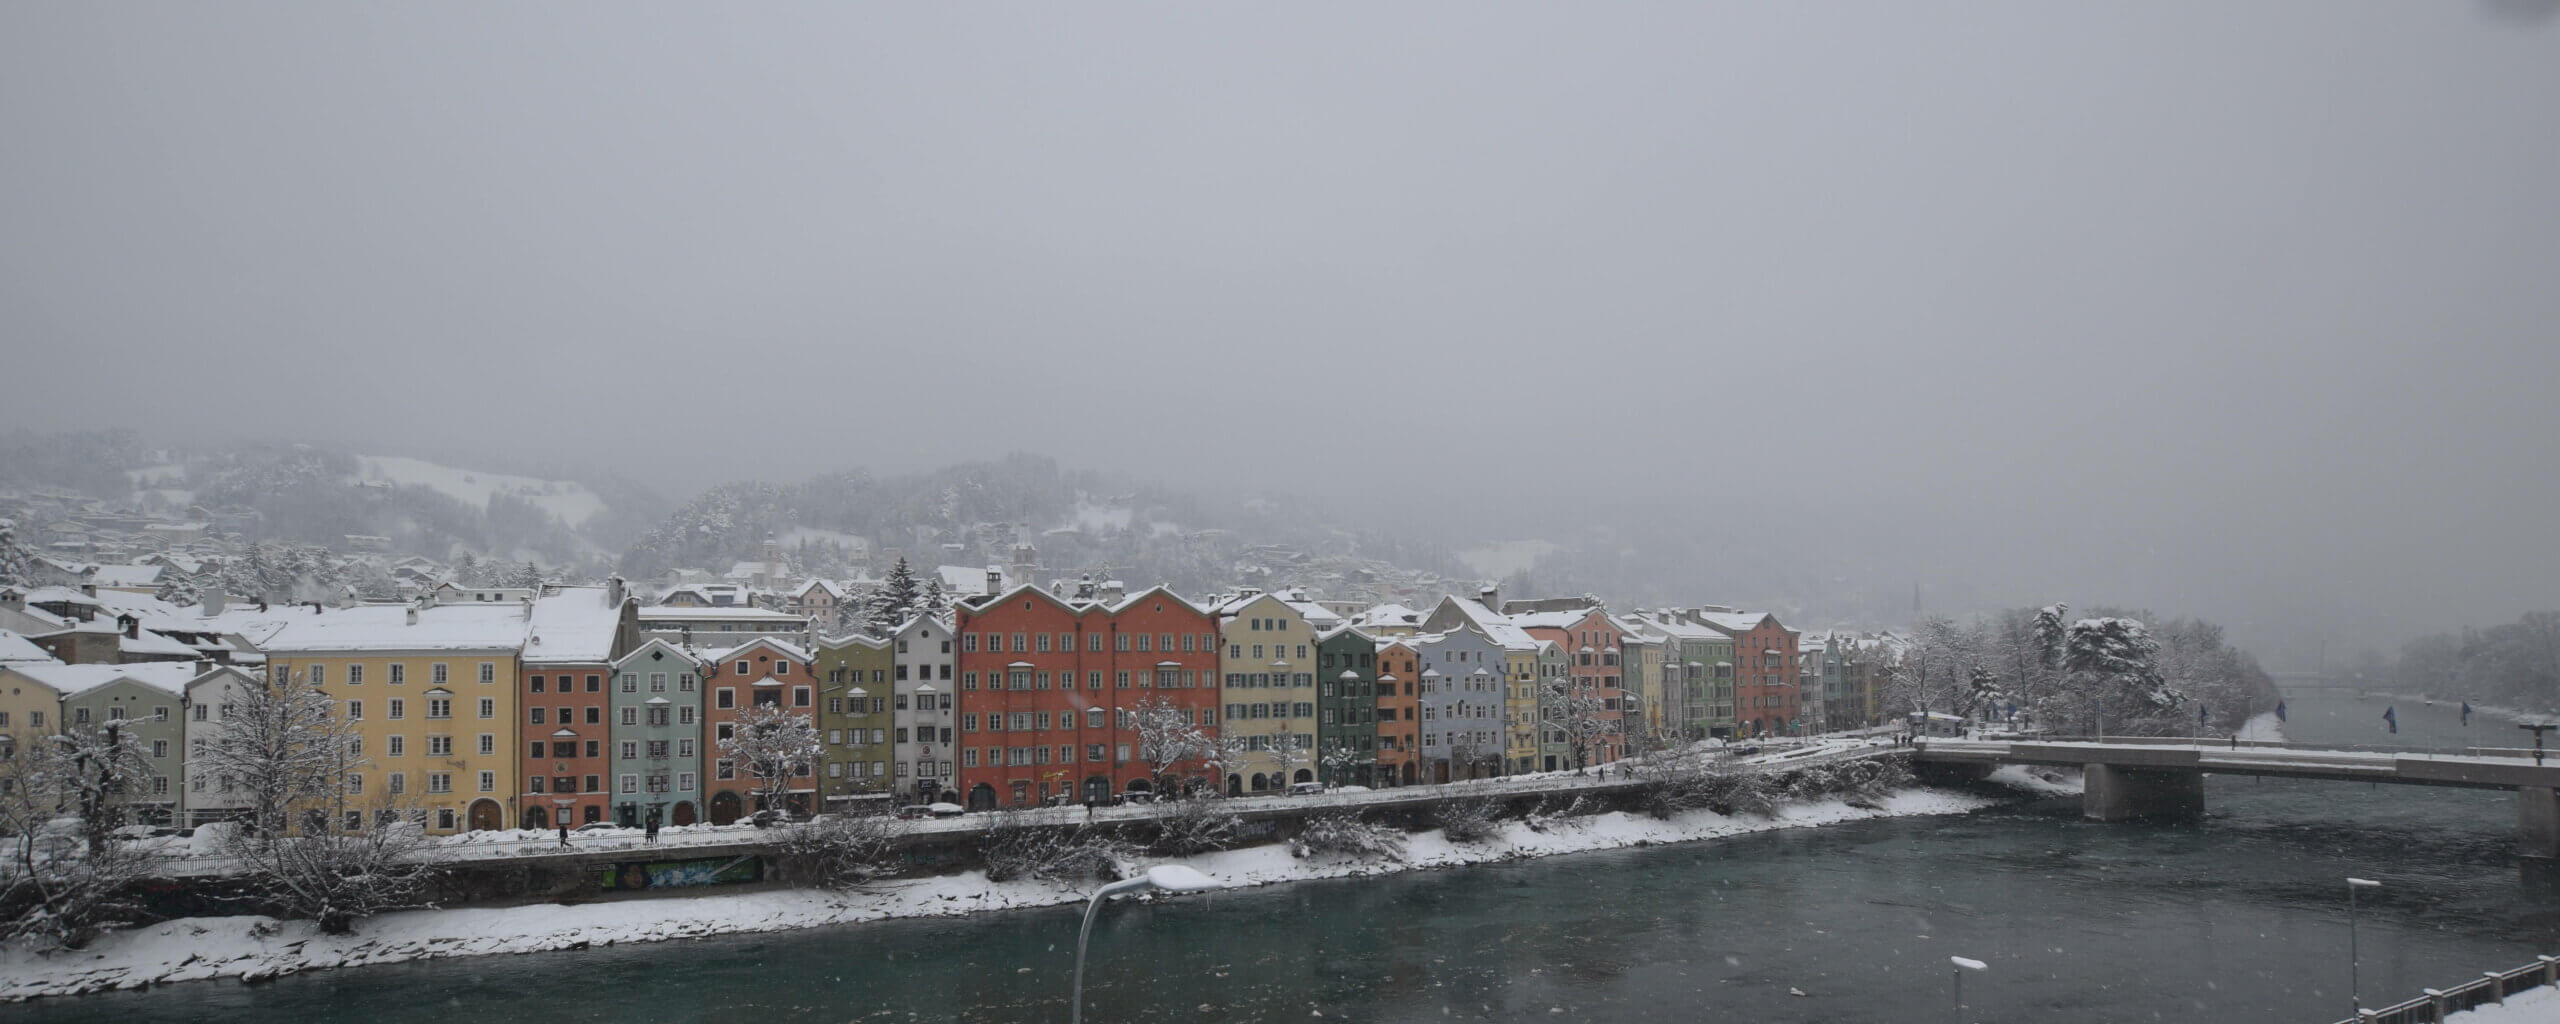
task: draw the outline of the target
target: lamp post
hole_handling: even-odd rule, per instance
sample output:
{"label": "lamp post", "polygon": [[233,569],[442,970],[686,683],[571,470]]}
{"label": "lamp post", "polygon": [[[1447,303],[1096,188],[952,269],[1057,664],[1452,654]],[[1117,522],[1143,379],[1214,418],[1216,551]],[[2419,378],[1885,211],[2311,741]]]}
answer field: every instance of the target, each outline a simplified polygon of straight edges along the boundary
{"label": "lamp post", "polygon": [[1099,908],[1109,896],[1156,890],[1186,892],[1219,888],[1223,884],[1196,870],[1182,865],[1160,865],[1149,869],[1143,875],[1110,883],[1095,891],[1083,918],[1077,944],[1071,995],[1071,1024],[1080,1024],[1082,983],[1089,936]]}
{"label": "lamp post", "polygon": [[2534,741],[2534,758],[2536,766],[2542,766],[2544,759],[2544,733],[2560,726],[2546,722],[2521,724],[2517,727],[2533,732]]}
{"label": "lamp post", "polygon": [[1953,1008],[1956,1018],[1960,1024],[1963,1018],[1962,981],[1965,971],[1987,971],[1987,964],[1982,961],[1960,956],[1950,956],[1949,960],[1953,966],[1951,972],[1953,980]]}
{"label": "lamp post", "polygon": [[2377,888],[2382,885],[2378,881],[2349,877],[2346,881],[2348,889],[2350,912],[2350,991],[2354,1014],[2358,1016],[2362,1013],[2358,962],[2359,956],[2357,925],[2357,890],[2364,888]]}

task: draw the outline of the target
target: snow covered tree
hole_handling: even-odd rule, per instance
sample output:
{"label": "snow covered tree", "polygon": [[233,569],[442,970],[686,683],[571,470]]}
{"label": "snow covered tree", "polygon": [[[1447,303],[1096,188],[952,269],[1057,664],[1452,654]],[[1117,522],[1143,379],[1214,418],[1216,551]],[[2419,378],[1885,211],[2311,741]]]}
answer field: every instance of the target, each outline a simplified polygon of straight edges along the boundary
{"label": "snow covered tree", "polygon": [[465,551],[452,563],[449,580],[463,587],[475,587],[483,584],[483,572],[477,559],[471,552]]}
{"label": "snow covered tree", "polygon": [[164,579],[154,595],[156,599],[176,607],[193,607],[199,602],[199,595],[195,581],[190,577],[173,569],[168,569],[164,571]]}
{"label": "snow covered tree", "polygon": [[324,932],[342,935],[373,914],[419,905],[433,872],[423,831],[424,811],[380,779],[370,797],[359,790],[370,766],[352,726],[338,715],[335,700],[314,686],[262,681],[237,688],[219,737],[196,756],[194,769],[224,781],[247,802],[244,826],[225,845],[240,865],[250,897],[285,916],[314,920]]}
{"label": "snow covered tree", "polygon": [[772,703],[757,702],[746,708],[731,736],[717,743],[722,754],[753,779],[759,810],[783,810],[794,779],[809,774],[822,753],[821,735],[810,715]]}
{"label": "snow covered tree", "polygon": [[541,569],[532,561],[528,561],[511,572],[506,581],[506,586],[520,588],[540,588],[545,582],[545,576]]}
{"label": "snow covered tree", "polygon": [[32,555],[21,545],[16,536],[17,527],[13,519],[0,517],[0,587],[13,587],[32,590],[33,583],[30,577]]}
{"label": "snow covered tree", "polygon": [[80,947],[106,929],[135,920],[141,912],[133,889],[148,867],[149,855],[128,844],[113,842],[109,835],[118,820],[111,798],[123,784],[142,777],[138,756],[99,746],[98,738],[30,737],[28,747],[17,750],[12,737],[0,736],[0,832],[7,856],[0,864],[0,941],[25,941],[40,950]]}
{"label": "snow covered tree", "polygon": [[338,714],[335,699],[318,688],[302,684],[263,680],[233,688],[229,710],[216,740],[191,754],[190,770],[220,782],[246,805],[246,835],[280,835],[292,830],[297,812],[338,795],[344,774],[359,767],[355,732]]}
{"label": "snow covered tree", "polygon": [[1218,735],[1207,737],[1202,748],[1203,764],[1215,773],[1209,789],[1217,793],[1228,793],[1228,778],[1240,777],[1251,763],[1255,755],[1246,737],[1226,732],[1222,729]]}
{"label": "snow covered tree", "polygon": [[2176,708],[2185,701],[2184,695],[2169,687],[2154,665],[2159,646],[2142,622],[2129,618],[2107,617],[2078,620],[2067,630],[2063,667],[2077,683],[2093,693],[2102,722],[2116,715],[2138,715]]}
{"label": "snow covered tree", "polygon": [[1357,784],[1350,780],[1358,778],[1358,770],[1365,762],[1361,751],[1349,743],[1339,739],[1330,740],[1318,761],[1324,767],[1328,785],[1337,786]]}
{"label": "snow covered tree", "polygon": [[1139,762],[1147,767],[1152,784],[1158,794],[1170,794],[1174,772],[1180,763],[1203,756],[1209,742],[1192,721],[1190,712],[1158,697],[1148,697],[1128,712],[1137,740],[1132,753]]}
{"label": "snow covered tree", "polygon": [[1581,775],[1608,737],[1616,733],[1619,725],[1607,716],[1606,702],[1585,683],[1558,680],[1549,683],[1542,710],[1550,723],[1564,734],[1576,772]]}
{"label": "snow covered tree", "polygon": [[891,635],[917,612],[922,593],[917,580],[906,559],[901,557],[894,565],[883,585],[871,598],[869,611],[868,628],[872,635],[884,637]]}
{"label": "snow covered tree", "polygon": [[951,611],[952,602],[938,573],[926,577],[918,598],[917,611],[922,614],[941,615]]}

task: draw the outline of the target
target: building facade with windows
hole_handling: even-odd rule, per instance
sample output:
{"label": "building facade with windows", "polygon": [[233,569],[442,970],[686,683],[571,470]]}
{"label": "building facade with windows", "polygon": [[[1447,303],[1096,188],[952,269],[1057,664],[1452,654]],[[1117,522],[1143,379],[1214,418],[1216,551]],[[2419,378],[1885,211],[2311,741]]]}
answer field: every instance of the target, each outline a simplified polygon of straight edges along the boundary
{"label": "building facade with windows", "polygon": [[822,641],[813,652],[819,684],[820,713],[818,719],[822,748],[819,788],[821,809],[841,814],[869,802],[875,809],[884,806],[893,784],[892,701],[893,641],[856,636]]}
{"label": "building facade with windows", "polygon": [[441,590],[412,604],[356,607],[291,616],[265,643],[271,682],[317,686],[339,697],[339,708],[361,745],[359,766],[349,784],[351,794],[379,794],[386,805],[417,809],[431,834],[503,829],[521,820],[519,663],[531,613],[531,599],[476,601],[468,591]]}
{"label": "building facade with windows", "polygon": [[637,644],[636,607],[615,587],[549,587],[533,601],[520,672],[521,758],[520,827],[534,829],[602,822],[611,814],[614,785],[611,744],[614,661]]}
{"label": "building facade with windows", "polygon": [[911,803],[959,802],[957,766],[957,637],[947,621],[933,616],[918,616],[905,623],[893,634],[892,705],[893,788]]}
{"label": "building facade with windows", "polygon": [[1412,643],[1412,634],[1403,634],[1391,639],[1383,638],[1377,642],[1376,673],[1377,738],[1378,748],[1376,777],[1378,785],[1412,785],[1422,782],[1419,699],[1420,656]]}
{"label": "building facade with windows", "polygon": [[1351,626],[1339,626],[1318,637],[1318,712],[1317,735],[1319,779],[1332,786],[1373,784],[1378,764],[1378,695],[1377,640]]}
{"label": "building facade with windows", "polygon": [[1573,696],[1597,699],[1605,730],[1592,744],[1592,763],[1607,763],[1625,756],[1628,723],[1624,719],[1625,698],[1620,626],[1597,605],[1571,610],[1529,612],[1512,615],[1512,620],[1538,639],[1556,642],[1568,659],[1567,687]]}
{"label": "building facade with windows", "polygon": [[1505,650],[1481,635],[1461,629],[1448,632],[1420,634],[1407,640],[1418,656],[1420,678],[1416,693],[1419,711],[1420,765],[1425,782],[1444,782],[1498,775],[1504,768],[1506,731]]}
{"label": "building facade with windows", "polygon": [[610,815],[615,823],[630,827],[644,827],[653,819],[662,825],[692,825],[703,821],[707,814],[703,784],[707,766],[702,664],[694,654],[663,640],[647,640],[611,665],[607,772],[611,778]]}
{"label": "building facade with windows", "polygon": [[790,777],[783,788],[785,808],[767,808],[754,770],[725,753],[721,744],[736,732],[751,705],[779,706],[817,722],[818,680],[811,670],[812,655],[796,645],[768,638],[755,640],[704,658],[704,685],[710,700],[705,712],[707,729],[705,758],[713,764],[705,786],[710,824],[727,825],[756,810],[777,809],[808,816],[817,812],[817,763],[787,766]]}
{"label": "building facade with windows", "polygon": [[1316,635],[1297,608],[1267,593],[1248,590],[1219,603],[1215,610],[1223,643],[1220,671],[1224,734],[1244,738],[1247,752],[1241,763],[1229,767],[1224,785],[1231,796],[1282,790],[1295,783],[1315,781],[1317,749]]}

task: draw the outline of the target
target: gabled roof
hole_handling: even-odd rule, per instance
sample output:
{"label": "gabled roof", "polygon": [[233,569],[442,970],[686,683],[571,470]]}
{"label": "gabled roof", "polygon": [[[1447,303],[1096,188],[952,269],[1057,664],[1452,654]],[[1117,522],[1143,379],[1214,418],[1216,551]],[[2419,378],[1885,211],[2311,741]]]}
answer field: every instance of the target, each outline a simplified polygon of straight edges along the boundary
{"label": "gabled roof", "polygon": [[842,600],[848,595],[843,588],[831,581],[823,579],[812,579],[793,592],[793,596],[805,596],[811,589],[822,590],[835,599]]}
{"label": "gabled roof", "polygon": [[50,662],[55,660],[48,652],[16,633],[0,630],[0,664],[19,662]]}
{"label": "gabled roof", "polygon": [[[699,655],[671,642],[657,638],[650,638],[614,662],[617,668],[632,664],[636,661],[676,659],[684,663],[698,667],[703,660]],[[648,656],[653,652],[663,654],[662,658],[651,660]]]}
{"label": "gabled roof", "polygon": [[1479,601],[1452,595],[1443,597],[1443,607],[1453,608],[1469,630],[1485,637],[1506,650],[1535,650],[1537,640],[1511,618],[1495,612]]}
{"label": "gabled roof", "polygon": [[621,625],[621,609],[610,600],[610,591],[601,587],[561,587],[558,593],[537,598],[533,603],[523,658],[527,664],[599,664],[609,659]]}
{"label": "gabled roof", "polygon": [[68,698],[124,680],[130,680],[174,697],[182,694],[187,683],[201,675],[194,662],[142,662],[118,665],[41,663],[11,663],[5,669],[50,687]]}
{"label": "gabled roof", "polygon": [[707,655],[704,660],[708,662],[721,662],[730,660],[740,653],[759,646],[770,647],[792,659],[804,662],[811,660],[811,654],[798,645],[768,637],[751,640],[715,654]]}

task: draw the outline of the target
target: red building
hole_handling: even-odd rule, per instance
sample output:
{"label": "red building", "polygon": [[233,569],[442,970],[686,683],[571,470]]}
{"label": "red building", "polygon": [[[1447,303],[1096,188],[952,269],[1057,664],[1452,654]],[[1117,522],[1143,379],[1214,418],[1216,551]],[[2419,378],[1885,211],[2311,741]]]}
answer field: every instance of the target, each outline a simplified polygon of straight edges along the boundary
{"label": "red building", "polygon": [[[810,653],[788,643],[765,637],[705,658],[704,685],[710,698],[705,716],[711,728],[705,757],[714,761],[705,785],[711,825],[731,824],[752,810],[763,810],[759,781],[747,766],[734,763],[720,744],[733,735],[751,705],[783,706],[816,720],[816,689],[820,681],[812,670]],[[785,808],[804,815],[814,813],[816,801],[815,763],[797,766],[788,787]]]}
{"label": "red building", "polygon": [[533,600],[528,613],[528,636],[518,677],[522,746],[519,751],[521,827],[534,829],[579,825],[607,820],[611,783],[609,663],[637,645],[636,609],[616,579],[609,587],[555,587]]}
{"label": "red building", "polygon": [[[997,595],[966,600],[955,607],[958,659],[958,786],[972,809],[1105,799],[1114,793],[1147,791],[1152,785],[1149,766],[1137,757],[1133,709],[1150,698],[1183,708],[1205,736],[1217,735],[1219,648],[1216,619],[1162,586],[1117,601],[1067,600],[1031,585]],[[1197,774],[1194,761],[1177,767],[1176,774]]]}
{"label": "red building", "polygon": [[1574,696],[1599,698],[1603,710],[1599,717],[1611,726],[1593,747],[1594,763],[1605,763],[1625,757],[1626,743],[1624,713],[1625,700],[1621,659],[1623,632],[1599,605],[1582,609],[1514,614],[1508,617],[1536,639],[1554,642],[1567,655],[1569,666],[1568,688]]}
{"label": "red building", "polygon": [[1377,657],[1377,763],[1380,785],[1410,785],[1419,781],[1420,750],[1419,705],[1416,684],[1419,677],[1419,658],[1416,650],[1400,640],[1381,641]]}
{"label": "red building", "polygon": [[1693,616],[1697,621],[1734,638],[1736,667],[1736,720],[1739,733],[1746,736],[1786,735],[1811,726],[1801,722],[1801,695],[1797,632],[1785,628],[1773,614],[1752,612],[1706,612]]}

